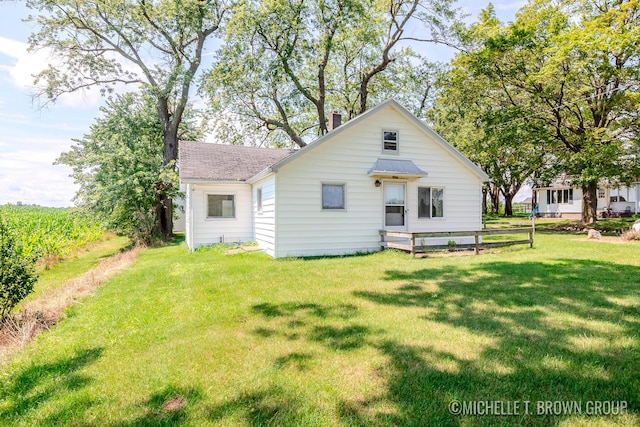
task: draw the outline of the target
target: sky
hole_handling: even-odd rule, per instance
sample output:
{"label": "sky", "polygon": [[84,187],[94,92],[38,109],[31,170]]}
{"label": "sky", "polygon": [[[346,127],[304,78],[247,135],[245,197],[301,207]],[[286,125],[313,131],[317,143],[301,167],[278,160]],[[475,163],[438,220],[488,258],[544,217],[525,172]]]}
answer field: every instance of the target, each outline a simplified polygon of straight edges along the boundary
{"label": "sky", "polygon": [[[41,109],[40,102],[34,99],[33,75],[45,68],[52,60],[49,54],[43,51],[32,53],[27,52],[28,36],[36,29],[22,20],[30,14],[23,1],[0,1],[0,204],[12,203],[37,204],[43,206],[60,207],[73,206],[73,197],[78,188],[70,176],[71,170],[66,166],[53,164],[61,153],[69,150],[73,143],[73,139],[79,139],[89,132],[90,126],[99,113],[99,108],[104,102],[97,89],[63,96],[54,104]],[[505,0],[495,0],[494,4],[498,17],[504,22],[512,21],[518,9],[524,5],[525,1]],[[469,20],[474,20],[489,1],[459,0],[457,5],[470,15]],[[452,49],[442,46],[429,48],[426,54],[431,61],[447,61],[453,54]]]}

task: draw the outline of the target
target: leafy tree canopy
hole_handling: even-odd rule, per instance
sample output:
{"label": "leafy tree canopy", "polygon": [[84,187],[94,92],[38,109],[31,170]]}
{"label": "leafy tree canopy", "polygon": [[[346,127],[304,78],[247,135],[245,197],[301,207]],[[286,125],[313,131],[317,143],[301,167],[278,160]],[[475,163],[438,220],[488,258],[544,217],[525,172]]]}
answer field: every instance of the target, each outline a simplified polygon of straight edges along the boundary
{"label": "leafy tree canopy", "polygon": [[283,146],[291,142],[302,147],[310,139],[328,132],[328,115],[331,110],[339,110],[349,119],[365,111],[369,105],[400,93],[405,93],[403,101],[412,100],[418,110],[423,109],[430,91],[416,81],[434,75],[433,67],[428,65],[407,46],[407,40],[447,43],[450,22],[456,18],[456,11],[452,9],[453,0],[339,0],[274,0],[256,1],[246,0],[240,2],[231,21],[225,30],[225,40],[218,54],[215,67],[208,75],[205,85],[215,111],[222,114],[232,114],[249,129],[260,129],[271,135],[271,141]]}
{"label": "leafy tree canopy", "polygon": [[[583,188],[583,222],[595,222],[596,190],[600,179],[627,180],[638,173],[638,148],[640,61],[640,13],[638,0],[562,0],[553,2],[532,0],[519,12],[514,23],[503,26],[488,9],[480,21],[465,34],[469,49],[456,58],[454,73],[466,75],[467,82],[475,81],[475,92],[483,95],[487,101],[481,108],[480,120],[475,140],[482,140],[491,129],[503,129],[498,136],[504,139],[504,147],[533,143],[534,153],[547,155],[545,163],[573,177],[574,184]],[[508,129],[515,128],[528,133],[526,140],[518,143],[510,138]]]}
{"label": "leafy tree canopy", "polygon": [[[192,84],[202,62],[205,45],[218,30],[229,7],[229,2],[222,0],[101,0],[87,1],[65,0],[28,0],[27,5],[36,12],[28,18],[37,26],[30,38],[31,49],[49,48],[64,66],[53,64],[35,77],[42,90],[40,95],[54,102],[61,94],[98,86],[103,93],[111,92],[117,84],[135,84],[137,89],[152,97],[161,126],[163,145],[163,166],[174,167],[178,151],[178,132],[183,115],[189,101]],[[166,236],[172,234],[172,204],[168,194],[161,194],[158,227]]]}
{"label": "leafy tree canopy", "polygon": [[[118,96],[101,109],[102,114],[91,128],[90,133],[75,142],[70,151],[62,154],[57,162],[72,167],[74,180],[81,187],[76,197],[76,202],[104,220],[110,228],[128,235],[138,242],[148,244],[161,234],[158,224],[158,200],[163,195],[174,197],[178,195],[178,178],[172,164],[164,165],[163,158],[162,127],[156,113],[153,98],[130,93]],[[183,139],[198,139],[201,135],[187,114],[187,120],[183,120],[180,135]]]}

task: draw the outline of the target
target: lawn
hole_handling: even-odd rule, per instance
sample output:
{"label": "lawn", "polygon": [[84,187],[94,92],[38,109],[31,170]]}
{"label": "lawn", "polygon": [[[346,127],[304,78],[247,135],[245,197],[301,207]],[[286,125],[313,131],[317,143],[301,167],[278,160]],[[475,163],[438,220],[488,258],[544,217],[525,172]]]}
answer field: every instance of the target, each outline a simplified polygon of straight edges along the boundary
{"label": "lawn", "polygon": [[[0,370],[0,425],[144,426],[149,425],[289,426],[534,425],[640,425],[640,242],[618,243],[588,241],[582,236],[537,234],[534,248],[519,246],[477,256],[433,257],[418,259],[396,252],[339,258],[274,260],[257,251],[226,256],[220,247],[189,253],[182,242],[144,251],[134,266],[105,284],[92,296],[68,310],[66,318],[49,332],[41,335]],[[448,410],[451,401],[531,401],[530,415],[454,416]],[[579,402],[583,415],[537,415],[537,402]],[[627,413],[621,416],[597,416],[585,413],[592,401],[625,402]]]}
{"label": "lawn", "polygon": [[29,301],[38,297],[43,293],[47,291],[62,287],[66,281],[79,275],[97,266],[101,260],[123,250],[130,245],[130,241],[127,237],[117,236],[110,234],[106,234],[101,240],[92,242],[82,248],[78,249],[73,253],[69,254],[59,262],[51,266],[45,266],[39,265],[38,272],[39,278],[34,287],[34,292],[28,296],[23,302]]}

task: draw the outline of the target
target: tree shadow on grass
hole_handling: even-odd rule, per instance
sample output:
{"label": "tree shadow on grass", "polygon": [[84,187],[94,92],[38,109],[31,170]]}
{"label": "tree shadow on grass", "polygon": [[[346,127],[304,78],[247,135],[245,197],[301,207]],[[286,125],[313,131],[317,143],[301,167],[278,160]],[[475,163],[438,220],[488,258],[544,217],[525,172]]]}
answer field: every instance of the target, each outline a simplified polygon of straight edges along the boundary
{"label": "tree shadow on grass", "polygon": [[198,388],[190,387],[178,387],[174,385],[169,385],[160,391],[153,394],[146,400],[137,405],[136,410],[142,408],[143,414],[131,421],[120,423],[113,425],[120,427],[165,426],[169,427],[173,426],[192,425],[194,420],[189,421],[187,414],[187,410],[202,399],[202,393]]}
{"label": "tree shadow on grass", "polygon": [[302,403],[299,398],[278,386],[272,386],[267,388],[255,390],[250,392],[243,392],[235,399],[212,407],[209,411],[209,420],[220,423],[227,417],[244,420],[244,425],[253,426],[276,426],[283,427],[300,425],[305,415],[302,411]]}
{"label": "tree shadow on grass", "polygon": [[[387,292],[365,290],[354,292],[355,296],[380,305],[423,310],[417,317],[424,322],[425,339],[413,344],[388,340],[371,344],[387,357],[388,362],[384,369],[387,387],[387,398],[398,410],[395,414],[373,413],[367,408],[368,402],[357,405],[345,401],[341,410],[343,418],[353,424],[372,425],[513,425],[554,425],[568,415],[538,411],[538,401],[577,401],[585,412],[587,401],[625,401],[629,412],[621,422],[634,424],[640,420],[640,344],[638,337],[640,314],[633,303],[638,294],[639,267],[589,261],[559,260],[553,263],[485,263],[460,269],[448,268],[423,269],[411,272],[387,271],[385,278],[401,285]],[[449,413],[448,406],[453,399],[461,401],[531,401],[530,413],[510,416],[456,417]]]}
{"label": "tree shadow on grass", "polygon": [[[59,395],[82,389],[93,380],[89,377],[80,373],[82,369],[98,360],[103,352],[103,348],[90,348],[77,351],[74,356],[54,362],[30,366],[17,372],[6,380],[0,388],[0,420],[17,420]],[[85,398],[80,397],[69,404],[60,407],[40,424],[49,425],[58,425],[60,420],[91,406],[92,402]]]}
{"label": "tree shadow on grass", "polygon": [[[297,340],[303,338],[313,342],[319,343],[335,350],[355,350],[365,345],[367,337],[371,332],[369,327],[358,324],[342,324],[346,321],[350,321],[359,314],[356,305],[348,304],[327,305],[312,303],[298,303],[287,302],[279,304],[265,303],[252,306],[252,312],[260,315],[269,321],[269,327],[262,326],[255,329],[252,333],[263,338],[278,337],[284,337],[289,340]],[[334,324],[314,325],[319,321],[327,321],[334,322]]]}
{"label": "tree shadow on grass", "polygon": [[300,316],[310,316],[325,319],[331,318],[342,319],[347,319],[355,317],[358,311],[357,307],[351,304],[326,305],[314,303],[297,303],[289,302],[280,304],[263,303],[252,306],[252,312],[263,315],[268,318]]}
{"label": "tree shadow on grass", "polygon": [[305,371],[309,369],[309,363],[312,359],[313,355],[309,353],[293,352],[286,355],[276,358],[273,365],[277,368],[294,367],[300,371]]}

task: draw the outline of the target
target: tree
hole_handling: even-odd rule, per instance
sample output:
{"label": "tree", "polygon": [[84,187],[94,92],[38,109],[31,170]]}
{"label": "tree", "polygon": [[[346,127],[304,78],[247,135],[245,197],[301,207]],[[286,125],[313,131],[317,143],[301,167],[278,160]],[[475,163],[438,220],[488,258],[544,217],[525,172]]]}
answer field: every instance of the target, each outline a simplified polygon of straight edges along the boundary
{"label": "tree", "polygon": [[[410,58],[415,59],[412,51],[402,45],[406,40],[446,42],[446,21],[456,17],[449,0],[378,0],[374,1],[352,0],[281,0],[255,1],[245,0],[238,8],[231,23],[226,28],[226,38],[217,58],[216,65],[208,77],[205,87],[216,110],[234,114],[251,129],[262,128],[280,145],[290,142],[302,147],[308,138],[320,136],[328,132],[327,113],[335,109],[346,113],[346,120],[362,113],[383,94],[393,93],[403,86],[404,78],[416,78],[407,65]],[[408,35],[408,29],[420,26],[423,36]],[[395,69],[404,71],[390,76],[389,69],[395,64],[401,65]]]}
{"label": "tree", "polygon": [[492,180],[484,186],[485,202],[483,212],[487,213],[486,194],[491,202],[491,214],[498,214],[501,194],[504,199],[505,216],[513,215],[512,202],[514,197],[528,178],[537,171],[539,175],[547,170],[544,166],[547,156],[545,150],[545,135],[528,121],[529,112],[518,105],[518,100],[511,97],[493,80],[475,71],[476,50],[502,27],[491,5],[480,14],[479,21],[468,28],[461,34],[466,48],[452,60],[452,69],[438,81],[439,91],[430,114],[435,129],[482,169]]}
{"label": "tree", "polygon": [[[94,86],[99,87],[103,93],[111,92],[117,83],[132,84],[154,98],[156,112],[162,128],[163,152],[163,166],[174,170],[178,151],[178,131],[188,102],[193,81],[201,65],[206,42],[217,32],[228,9],[226,0],[96,0],[88,2],[72,0],[29,0],[26,4],[40,14],[28,18],[40,28],[30,38],[31,49],[50,48],[66,64],[61,68],[52,65],[36,77],[36,84],[46,84],[40,94],[53,101],[63,94]],[[156,210],[159,230],[166,236],[172,233],[172,188],[165,188],[157,194]]]}
{"label": "tree", "polygon": [[[160,194],[175,197],[178,193],[178,178],[172,164],[165,165],[163,159],[163,129],[156,112],[154,100],[150,97],[130,93],[118,96],[101,109],[102,114],[91,127],[90,133],[75,142],[70,151],[62,154],[57,162],[72,167],[75,182],[81,187],[76,196],[76,202],[107,223],[109,227],[130,236],[136,243],[151,244],[163,232],[158,228],[157,203]],[[187,110],[181,123],[179,136],[183,139],[199,139]]]}
{"label": "tree", "polygon": [[528,125],[537,127],[548,136],[547,151],[552,156],[557,167],[571,177],[574,185],[582,186],[583,206],[582,221],[588,223],[596,221],[597,187],[601,179],[619,180],[638,174],[637,139],[639,122],[638,91],[640,80],[640,70],[637,66],[640,56],[640,34],[637,30],[640,23],[640,2],[636,0],[563,0],[555,2],[532,0],[519,13],[516,20],[506,27],[496,28],[480,47],[469,54],[469,62],[474,76],[483,76],[515,106],[527,112]]}
{"label": "tree", "polygon": [[10,314],[14,307],[30,293],[33,291],[33,286],[38,277],[35,271],[36,256],[33,254],[28,254],[20,243],[13,234],[4,220],[0,217],[0,321]]}

